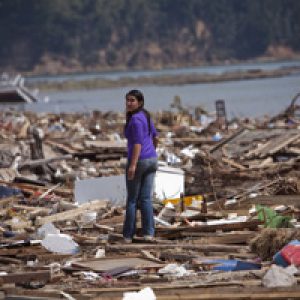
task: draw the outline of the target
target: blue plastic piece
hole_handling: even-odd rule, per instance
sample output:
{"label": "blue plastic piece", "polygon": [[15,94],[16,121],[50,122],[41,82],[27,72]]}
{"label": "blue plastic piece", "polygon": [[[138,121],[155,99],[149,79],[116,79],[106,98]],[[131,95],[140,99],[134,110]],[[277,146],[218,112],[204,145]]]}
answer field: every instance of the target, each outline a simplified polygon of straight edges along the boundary
{"label": "blue plastic piece", "polygon": [[273,261],[274,261],[276,265],[284,267],[287,267],[288,265],[288,264],[282,256],[280,251],[276,253],[273,257]]}
{"label": "blue plastic piece", "polygon": [[3,233],[3,237],[8,238],[15,237],[16,235],[16,233],[12,231],[4,231]]}
{"label": "blue plastic piece", "polygon": [[204,262],[209,263],[217,264],[211,269],[215,270],[224,271],[231,271],[250,270],[257,270],[261,269],[261,264],[257,263],[249,262],[238,260],[214,259],[216,260],[208,260]]}
{"label": "blue plastic piece", "polygon": [[0,198],[3,198],[12,196],[21,194],[21,191],[18,189],[5,186],[1,185],[0,186]]}

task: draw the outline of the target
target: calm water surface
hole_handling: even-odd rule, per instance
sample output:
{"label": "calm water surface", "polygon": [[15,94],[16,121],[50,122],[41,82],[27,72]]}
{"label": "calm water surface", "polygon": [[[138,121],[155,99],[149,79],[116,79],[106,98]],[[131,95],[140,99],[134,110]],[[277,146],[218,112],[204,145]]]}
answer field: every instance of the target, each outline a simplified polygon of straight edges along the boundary
{"label": "calm water surface", "polygon": [[27,106],[28,109],[38,112],[81,112],[95,110],[95,109],[105,111],[111,110],[116,111],[124,111],[124,96],[127,91],[132,88],[139,88],[144,92],[146,104],[146,108],[152,111],[156,111],[169,109],[175,95],[181,96],[182,104],[191,108],[199,105],[210,111],[214,110],[216,99],[225,99],[227,112],[230,117],[242,117],[246,116],[253,117],[260,117],[266,114],[273,115],[278,113],[287,107],[296,93],[300,92],[300,74],[296,75],[276,78],[223,82],[219,83],[203,84],[190,84],[178,86],[144,86],[107,89],[84,90],[46,93],[50,98],[49,103],[37,103]]}
{"label": "calm water surface", "polygon": [[221,75],[221,74],[239,71],[260,70],[269,71],[276,70],[281,68],[292,67],[294,66],[299,67],[300,65],[300,60],[292,60],[288,61],[267,62],[261,63],[243,63],[231,65],[224,65],[204,66],[184,68],[155,70],[127,71],[101,72],[93,73],[83,73],[66,75],[50,76],[40,76],[30,77],[26,80],[33,83],[36,82],[62,82],[68,80],[77,81],[93,79],[102,79],[117,80],[124,77],[129,78],[135,78],[143,76],[150,77],[160,76],[167,75],[177,75],[198,74]]}

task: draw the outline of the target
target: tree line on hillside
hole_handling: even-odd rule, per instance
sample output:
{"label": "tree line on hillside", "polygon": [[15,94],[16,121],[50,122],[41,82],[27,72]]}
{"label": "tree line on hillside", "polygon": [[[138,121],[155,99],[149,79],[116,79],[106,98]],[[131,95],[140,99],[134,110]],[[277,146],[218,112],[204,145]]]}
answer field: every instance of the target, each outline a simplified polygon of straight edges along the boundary
{"label": "tree line on hillside", "polygon": [[55,0],[48,1],[31,0],[0,0],[0,68],[10,67],[20,70],[33,70],[35,66],[41,64],[47,59],[58,60],[61,64],[83,67],[153,67],[157,64],[165,65],[190,64],[198,62],[229,59],[248,59],[263,55],[270,46],[284,46],[298,52],[300,48],[300,1],[296,0],[142,0]]}

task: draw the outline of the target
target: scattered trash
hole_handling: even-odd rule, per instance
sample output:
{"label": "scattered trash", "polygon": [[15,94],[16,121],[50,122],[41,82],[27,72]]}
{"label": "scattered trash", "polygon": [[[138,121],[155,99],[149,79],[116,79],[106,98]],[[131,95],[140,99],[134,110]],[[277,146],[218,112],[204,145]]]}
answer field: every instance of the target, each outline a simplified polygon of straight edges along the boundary
{"label": "scattered trash", "polygon": [[220,132],[216,132],[216,134],[212,137],[213,141],[216,141],[217,142],[221,140],[222,138],[222,134],[221,136]]}
{"label": "scattered trash", "polygon": [[22,195],[21,191],[19,189],[7,187],[7,186],[0,185],[0,198],[2,198],[18,195]]}
{"label": "scattered trash", "polygon": [[88,271],[90,272],[83,271],[79,273],[83,275],[83,278],[84,280],[93,281],[99,280],[101,277],[101,276],[94,272]]}
{"label": "scattered trash", "polygon": [[57,253],[66,254],[75,254],[79,252],[80,251],[79,246],[78,244],[73,241],[72,237],[66,234],[52,234],[50,233],[45,236],[45,238],[41,241],[41,245],[47,249],[48,251]]}
{"label": "scattered trash", "polygon": [[264,221],[265,223],[265,227],[270,228],[288,228],[293,227],[290,221],[292,218],[288,216],[284,216],[278,215],[275,211],[270,208],[258,205],[256,207],[256,212],[257,210],[259,220]]}
{"label": "scattered trash", "polygon": [[206,260],[202,263],[206,264],[205,263],[213,265],[212,270],[221,271],[232,271],[251,270],[257,270],[261,269],[261,264],[250,262],[238,260],[237,260],[216,259],[212,260]]}
{"label": "scattered trash", "polygon": [[294,274],[298,272],[297,268],[294,267],[296,266],[290,266],[286,268],[282,268],[282,267],[276,265],[272,265],[263,278],[262,281],[263,286],[270,288],[275,287],[287,287],[295,285],[297,285],[297,281],[295,277],[294,278]]}
{"label": "scattered trash", "polygon": [[[3,142],[0,146],[1,167],[0,172],[1,185],[0,244],[2,269],[7,267],[8,273],[1,278],[2,283],[15,284],[22,294],[22,288],[36,288],[49,283],[57,289],[56,297],[73,298],[68,293],[60,294],[63,289],[81,296],[94,298],[102,296],[99,291],[107,293],[107,297],[125,287],[131,290],[148,284],[159,294],[163,290],[166,296],[175,285],[180,284],[178,297],[184,298],[191,288],[201,284],[201,292],[205,292],[205,283],[213,283],[217,292],[224,284],[248,287],[253,284],[250,279],[257,279],[257,287],[251,287],[251,292],[261,291],[259,285],[264,270],[260,270],[261,265],[271,270],[269,262],[274,255],[274,262],[286,267],[292,264],[299,266],[299,246],[293,242],[300,239],[299,199],[300,185],[297,175],[300,144],[299,128],[290,122],[285,123],[282,118],[272,121],[272,129],[267,128],[269,120],[236,119],[230,123],[221,116],[219,123],[211,116],[194,117],[188,110],[177,112],[160,112],[152,116],[158,129],[160,140],[158,149],[159,165],[154,188],[155,240],[146,243],[138,221],[133,243],[125,244],[121,233],[124,219],[126,192],[124,173],[126,162],[126,144],[123,137],[124,114],[111,112],[95,112],[84,114],[36,114],[32,112],[0,111],[0,131]],[[142,295],[143,300],[155,296],[151,289],[146,296],[141,292],[129,293],[128,299]],[[40,297],[48,290],[39,289]],[[203,264],[202,256],[211,260]],[[277,295],[283,299],[291,297],[287,295]],[[276,228],[291,225],[296,228]],[[232,290],[236,295],[237,289],[233,286]],[[163,288],[155,289],[155,284]]]}
{"label": "scattered trash", "polygon": [[138,292],[125,292],[122,300],[156,300],[156,297],[153,291],[150,287],[146,287]]}
{"label": "scattered trash", "polygon": [[[287,245],[294,240],[300,240],[300,231],[295,228],[280,228],[276,229],[268,228],[264,228],[260,233],[256,234],[254,238],[250,240],[249,244],[252,252],[255,253],[263,260],[271,261],[272,260],[278,263],[277,259],[278,259],[277,255],[280,255],[280,251]],[[284,266],[287,266],[286,261]]]}
{"label": "scattered trash", "polygon": [[163,268],[159,269],[158,274],[165,275],[169,275],[177,277],[181,277],[190,275],[193,273],[190,271],[186,270],[186,268],[182,265],[180,266],[176,264],[169,264]]}
{"label": "scattered trash", "polygon": [[86,224],[91,223],[95,221],[96,221],[97,216],[97,212],[93,211],[85,211],[81,216],[81,218],[82,222]]}
{"label": "scattered trash", "polygon": [[159,166],[155,176],[154,185],[154,193],[156,198],[162,201],[163,200],[171,198],[179,198],[181,193],[184,193],[184,172],[179,168],[170,167],[164,166]]}
{"label": "scattered trash", "polygon": [[60,230],[55,227],[52,223],[47,223],[37,229],[37,234],[40,239],[44,239],[48,234],[60,234]]}
{"label": "scattered trash", "polygon": [[95,258],[101,258],[105,257],[105,248],[101,248],[97,249],[97,251],[95,255]]}
{"label": "scattered trash", "polygon": [[172,223],[171,225],[170,223],[160,219],[159,217],[155,216],[154,215],[154,219],[156,223],[156,224],[161,225],[168,227],[172,227]]}
{"label": "scattered trash", "polygon": [[276,264],[283,267],[288,267],[286,266],[291,265],[300,266],[300,241],[296,240],[294,240],[290,242],[278,252],[274,255],[273,259]]}
{"label": "scattered trash", "polygon": [[163,207],[163,208],[158,215],[157,218],[168,223],[172,223],[173,222],[176,215],[176,211],[174,205],[169,202]]}

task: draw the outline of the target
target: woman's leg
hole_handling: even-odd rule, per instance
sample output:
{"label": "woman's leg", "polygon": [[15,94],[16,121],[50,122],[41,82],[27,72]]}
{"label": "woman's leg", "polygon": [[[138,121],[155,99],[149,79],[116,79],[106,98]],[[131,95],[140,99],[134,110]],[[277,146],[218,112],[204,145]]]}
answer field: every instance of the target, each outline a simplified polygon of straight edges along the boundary
{"label": "woman's leg", "polygon": [[153,213],[152,196],[154,179],[157,166],[157,159],[149,159],[145,162],[147,166],[145,171],[142,177],[139,198],[141,211],[142,223],[142,232],[144,236],[154,236],[155,232],[154,218]]}
{"label": "woman's leg", "polygon": [[136,210],[138,198],[140,192],[141,182],[141,175],[137,168],[136,173],[134,179],[132,180],[128,180],[127,175],[127,168],[126,171],[126,182],[127,192],[126,213],[123,229],[123,234],[124,238],[131,239],[132,239],[135,233],[136,229]]}

